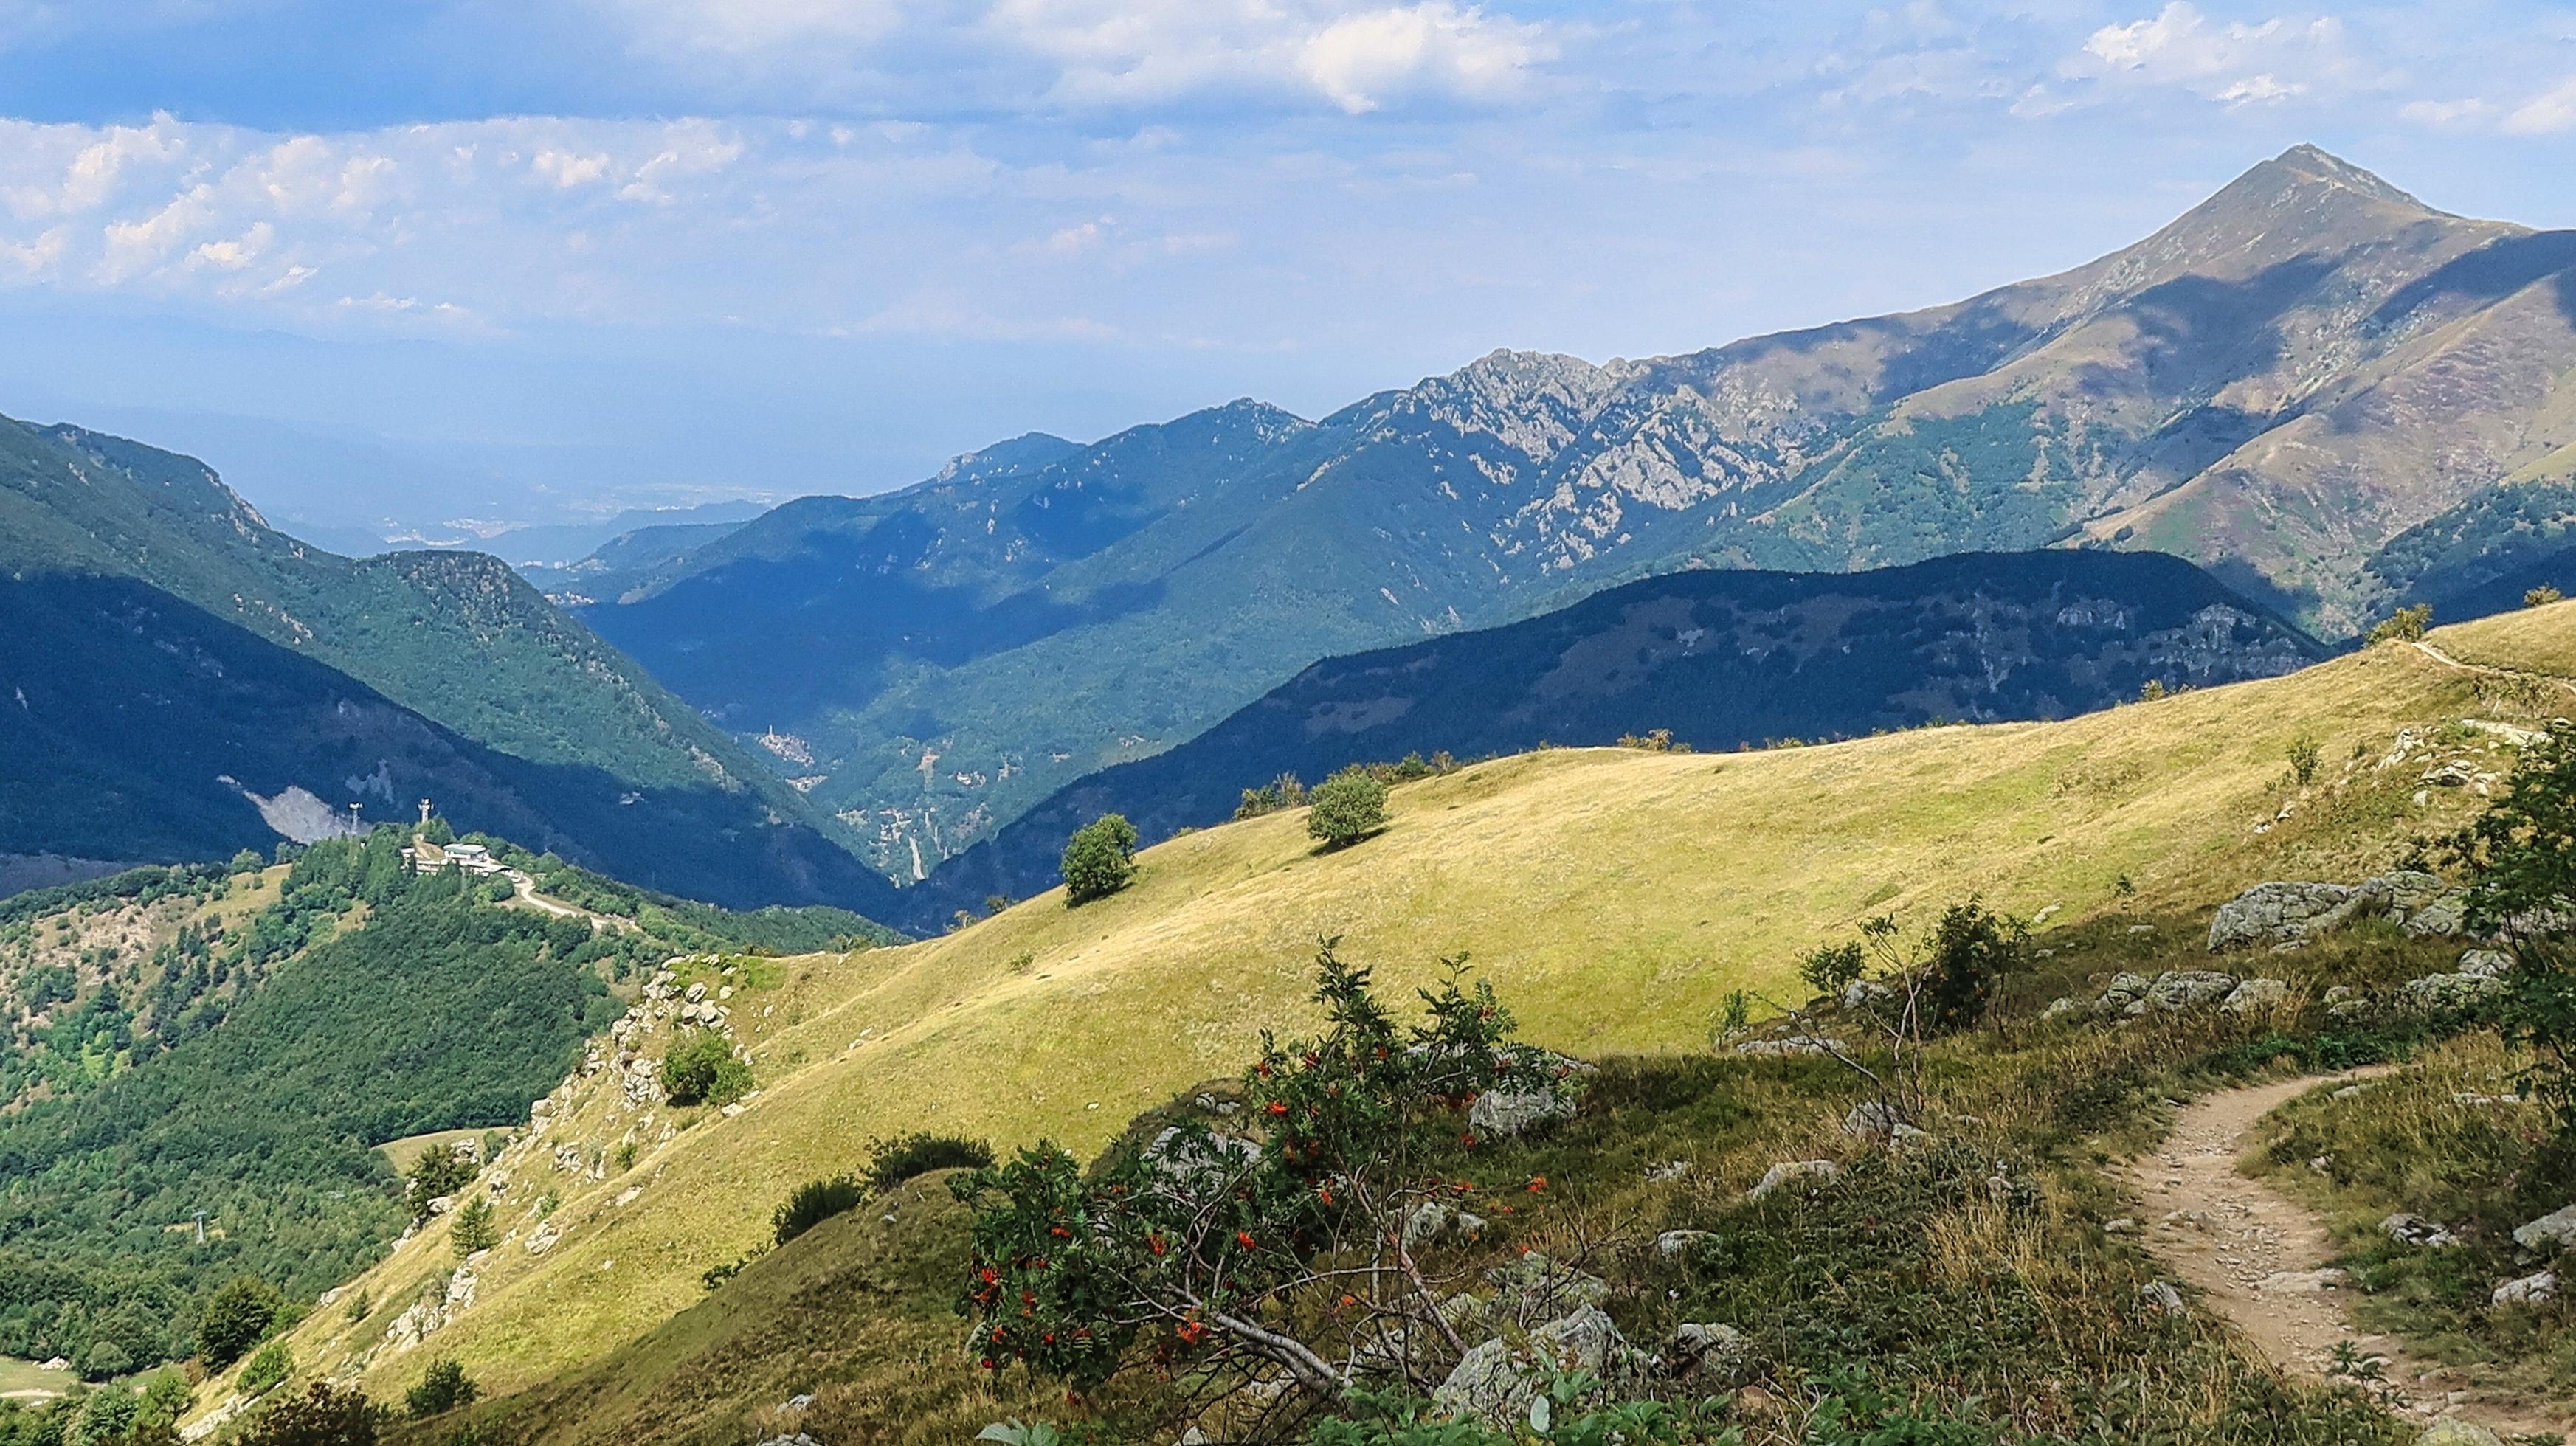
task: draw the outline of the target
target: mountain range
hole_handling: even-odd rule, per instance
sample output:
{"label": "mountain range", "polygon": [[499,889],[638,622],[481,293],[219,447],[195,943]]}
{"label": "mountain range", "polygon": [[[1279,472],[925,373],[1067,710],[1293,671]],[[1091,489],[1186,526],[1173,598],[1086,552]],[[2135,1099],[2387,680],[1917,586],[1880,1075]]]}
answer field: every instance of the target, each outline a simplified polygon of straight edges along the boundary
{"label": "mountain range", "polygon": [[1248,399],[1083,445],[1031,435],[962,458],[923,484],[872,499],[803,498],[716,540],[583,582],[578,615],[740,739],[760,743],[794,788],[856,830],[877,867],[918,879],[1082,775],[1156,754],[1194,736],[1320,658],[1526,618],[1612,584],[1692,565],[1826,571],[1901,564],[1959,551],[2087,546],[2175,553],[2320,636],[2347,637],[2409,598],[2487,598],[2555,557],[2576,492],[2576,235],[2449,216],[2324,151],[2302,146],[2258,166],[2147,240],[2074,270],[1926,310],[1762,337],[1684,356],[1607,363],[1508,351],[1311,421]]}
{"label": "mountain range", "polygon": [[492,557],[413,551],[353,562],[282,535],[198,461],[98,433],[0,420],[0,815],[0,853],[132,862],[202,858],[345,831],[353,802],[362,823],[412,817],[424,796],[462,827],[493,829],[648,885],[722,902],[878,902],[890,890],[835,840],[840,831],[726,737]]}

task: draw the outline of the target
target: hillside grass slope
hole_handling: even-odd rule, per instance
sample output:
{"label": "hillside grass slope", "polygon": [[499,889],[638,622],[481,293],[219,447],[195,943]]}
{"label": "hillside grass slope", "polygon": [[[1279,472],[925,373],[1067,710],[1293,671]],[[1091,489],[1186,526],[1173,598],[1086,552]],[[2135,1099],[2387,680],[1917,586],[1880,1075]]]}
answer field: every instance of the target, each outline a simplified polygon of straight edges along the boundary
{"label": "hillside grass slope", "polygon": [[[855,1165],[868,1138],[922,1128],[1094,1150],[1140,1113],[1250,1057],[1263,1027],[1303,1028],[1315,937],[1331,933],[1396,991],[1431,979],[1441,956],[1466,953],[1513,1005],[1533,1041],[1584,1056],[1701,1052],[1730,990],[1789,995],[1799,953],[1883,911],[1915,923],[1968,896],[2024,916],[2057,905],[2059,923],[2125,907],[2170,925],[2265,877],[2349,878],[2396,863],[2415,836],[2451,827],[2476,805],[2467,790],[2422,790],[2412,768],[2375,768],[2400,730],[2568,711],[2565,684],[2457,667],[2424,649],[2391,644],[2279,678],[2195,692],[2058,723],[1929,729],[1827,746],[1722,756],[1563,749],[1505,759],[1396,789],[1390,830],[1346,852],[1314,853],[1296,812],[1187,835],[1146,853],[1135,888],[1076,911],[1050,893],[955,934],[897,949],[691,970],[726,982],[760,1091],[738,1114],[623,1105],[612,1072],[567,1082],[545,1125],[505,1157],[504,1242],[475,1266],[476,1297],[426,1344],[397,1351],[382,1332],[405,1304],[448,1289],[454,1259],[442,1234],[425,1232],[358,1283],[372,1312],[319,1311],[290,1338],[298,1362],[396,1397],[434,1356],[455,1355],[491,1390],[518,1390],[600,1361],[701,1301],[701,1275],[765,1241],[772,1207],[797,1183]],[[2436,631],[2430,641],[2447,656],[2545,673],[2565,666],[2576,604]],[[2316,740],[2327,760],[2315,788],[2298,789],[2285,758],[2300,737]],[[559,1243],[531,1252],[540,1214]]]}

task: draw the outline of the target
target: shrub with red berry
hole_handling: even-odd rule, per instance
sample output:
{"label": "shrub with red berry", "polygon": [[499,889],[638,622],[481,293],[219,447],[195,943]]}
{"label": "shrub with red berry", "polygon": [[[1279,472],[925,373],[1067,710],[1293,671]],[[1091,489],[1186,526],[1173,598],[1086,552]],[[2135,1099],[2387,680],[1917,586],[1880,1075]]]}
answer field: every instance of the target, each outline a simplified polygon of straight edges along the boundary
{"label": "shrub with red berry", "polygon": [[970,1344],[989,1368],[1018,1363],[1086,1388],[1129,1368],[1197,1371],[1238,1384],[1284,1379],[1316,1397],[1339,1396],[1361,1354],[1423,1381],[1435,1380],[1464,1347],[1439,1311],[1440,1286],[1406,1238],[1408,1218],[1457,1192],[1433,1173],[1434,1153],[1461,1133],[1460,1116],[1482,1092],[1562,1093],[1568,1065],[1511,1037],[1512,1021],[1487,984],[1464,985],[1464,960],[1449,960],[1439,986],[1421,991],[1422,1020],[1402,1027],[1372,992],[1370,970],[1342,962],[1329,939],[1318,952],[1316,993],[1327,1027],[1315,1040],[1281,1044],[1268,1034],[1245,1080],[1245,1132],[1221,1134],[1199,1118],[1112,1153],[1091,1169],[1049,1143],[952,1183],[973,1214],[973,1260],[961,1309],[974,1321]]}

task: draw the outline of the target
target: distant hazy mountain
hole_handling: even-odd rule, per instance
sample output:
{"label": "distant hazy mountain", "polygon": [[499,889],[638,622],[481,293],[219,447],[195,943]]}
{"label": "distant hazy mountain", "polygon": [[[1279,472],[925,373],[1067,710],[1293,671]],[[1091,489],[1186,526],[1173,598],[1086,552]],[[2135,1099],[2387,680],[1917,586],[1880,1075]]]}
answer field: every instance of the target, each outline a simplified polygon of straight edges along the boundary
{"label": "distant hazy mountain", "polygon": [[972,844],[1074,777],[1180,743],[1318,657],[1521,618],[1599,587],[1686,564],[1835,571],[1979,550],[2087,543],[2180,554],[2319,634],[2350,635],[2417,586],[2382,550],[2445,516],[2463,531],[2445,555],[2490,553],[2519,487],[2568,470],[2576,430],[2576,236],[2448,216],[2324,152],[2302,146],[2257,167],[2149,239],[2081,268],[1939,308],[1748,340],[1688,356],[1595,365],[1569,357],[1502,353],[1312,422],[1245,401],[1075,448],[1047,437],[1007,444],[903,493],[861,501],[810,499],[623,580],[584,616],[740,737],[764,736],[798,786],[872,835],[878,863],[901,876]]}
{"label": "distant hazy mountain", "polygon": [[889,893],[792,790],[492,557],[417,551],[352,562],[278,534],[199,462],[117,438],[0,420],[0,852],[138,861],[205,857],[327,830],[355,801],[369,821],[409,817],[424,796],[461,827],[505,832],[643,884],[720,902],[829,901],[866,909]]}
{"label": "distant hazy mountain", "polygon": [[2151,678],[2179,688],[2286,673],[2326,655],[2322,646],[2187,563],[2164,555],[2066,551],[1958,556],[1850,575],[1699,569],[1624,585],[1524,622],[1319,662],[1196,738],[1154,757],[1113,767],[1062,790],[905,892],[909,920],[924,929],[995,894],[1021,898],[1057,883],[1057,858],[1070,831],[1107,811],[1127,814],[1148,842],[1230,818],[1243,791],[1288,772],[1311,784],[1344,765],[1447,751],[1463,759],[1523,751],[1543,744],[1600,745],[1660,728],[1705,751],[1783,740],[1840,738],[1928,723],[2062,718],[2136,697]]}

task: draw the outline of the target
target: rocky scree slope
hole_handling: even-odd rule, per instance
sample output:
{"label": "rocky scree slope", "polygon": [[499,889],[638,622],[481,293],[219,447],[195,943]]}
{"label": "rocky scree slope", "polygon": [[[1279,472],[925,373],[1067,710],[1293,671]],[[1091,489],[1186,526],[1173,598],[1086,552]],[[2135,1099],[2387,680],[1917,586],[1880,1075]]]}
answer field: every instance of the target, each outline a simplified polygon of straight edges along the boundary
{"label": "rocky scree slope", "polygon": [[[1187,740],[1319,658],[1514,620],[1683,563],[1829,571],[2073,542],[2178,554],[2323,637],[2357,633],[2392,600],[2490,585],[2517,546],[2518,491],[2576,442],[2576,236],[2446,215],[2323,151],[2301,146],[2255,168],[2150,238],[2080,268],[1921,311],[1762,337],[1684,356],[1608,363],[1507,351],[1310,422],[1248,400],[1081,446],[1020,438],[895,495],[795,502],[718,543],[628,579],[583,616],[741,737],[766,737],[783,775],[868,837],[880,868],[917,878],[1077,777]],[[2378,568],[2381,551],[2428,524],[2447,542],[2409,541]]]}
{"label": "rocky scree slope", "polygon": [[[2455,826],[2479,805],[2473,788],[2426,787],[2414,768],[2371,769],[2405,731],[2453,730],[2469,718],[2526,726],[2557,698],[2401,645],[2375,648],[2282,677],[2211,688],[2058,722],[1924,729],[1845,743],[1720,756],[1568,748],[1498,760],[1393,789],[1391,830],[1354,848],[1318,854],[1293,813],[1190,833],[1145,852],[1132,889],[1075,910],[1051,892],[959,932],[896,949],[780,960],[748,979],[684,964],[675,983],[708,983],[760,1090],[734,1115],[629,1096],[634,1066],[603,1045],[598,1070],[569,1079],[513,1164],[504,1227],[517,1233],[477,1269],[477,1298],[443,1323],[433,1343],[501,1392],[603,1361],[703,1298],[702,1276],[766,1240],[771,1209],[800,1183],[852,1167],[858,1141],[923,1129],[1097,1149],[1129,1119],[1249,1057],[1262,1027],[1301,1020],[1316,934],[1334,933],[1394,991],[1433,979],[1439,958],[1464,951],[1512,1003],[1532,1041],[1573,1054],[1704,1050],[1730,990],[1786,990],[1803,952],[1881,912],[1917,921],[1971,894],[2020,915],[2206,912],[2258,880],[2371,878],[2399,866],[2413,837]],[[411,1383],[428,1348],[388,1350],[382,1321],[362,1330],[325,1311],[291,1338],[298,1357],[385,1395]],[[2551,657],[2575,604],[2435,632],[2444,649],[2499,665]],[[357,1282],[378,1305],[421,1300],[455,1263],[443,1240],[421,1239]],[[2291,743],[2319,739],[2329,767],[2304,789],[2289,774]],[[642,1061],[666,1050],[671,1020],[625,1040]],[[541,1252],[526,1248],[547,1222],[556,1238]]]}

